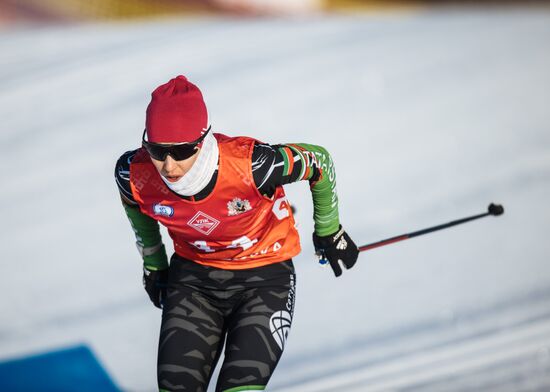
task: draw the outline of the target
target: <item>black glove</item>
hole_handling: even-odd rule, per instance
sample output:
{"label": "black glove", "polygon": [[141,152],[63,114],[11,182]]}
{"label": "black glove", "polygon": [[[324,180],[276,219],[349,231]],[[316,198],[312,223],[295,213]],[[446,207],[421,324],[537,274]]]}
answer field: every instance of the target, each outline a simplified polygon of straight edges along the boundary
{"label": "black glove", "polygon": [[162,308],[163,302],[166,295],[166,290],[168,279],[168,269],[160,270],[150,270],[144,267],[143,280],[143,284],[145,289],[154,305],[159,308]]}
{"label": "black glove", "polygon": [[339,230],[335,233],[331,235],[321,237],[314,233],[313,234],[313,241],[316,252],[320,260],[328,260],[333,271],[336,277],[340,276],[343,273],[339,261],[348,269],[352,268],[356,262],[358,257],[359,251],[356,245],[353,241],[340,225]]}

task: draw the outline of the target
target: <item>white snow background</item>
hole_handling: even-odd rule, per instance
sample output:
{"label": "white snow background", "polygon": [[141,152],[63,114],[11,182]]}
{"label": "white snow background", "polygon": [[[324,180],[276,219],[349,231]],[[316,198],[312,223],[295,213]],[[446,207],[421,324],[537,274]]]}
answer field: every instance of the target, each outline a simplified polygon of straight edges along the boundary
{"label": "white snow background", "polygon": [[180,73],[200,86],[207,101],[213,130],[231,135],[249,135],[270,143],[303,142],[326,146],[336,163],[341,222],[359,245],[485,211],[490,202],[502,203],[507,211],[501,218],[491,217],[364,253],[355,267],[338,279],[315,263],[311,241],[312,223],[311,196],[306,182],[285,187],[295,207],[304,250],[295,260],[298,287],[295,318],[284,355],[268,389],[280,391],[447,390],[547,390],[550,386],[550,11],[536,8],[480,9],[461,8],[401,13],[303,17],[291,19],[239,19],[209,18],[135,23],[24,27],[0,31],[0,215],[1,219],[0,360],[81,343],[89,344],[120,387],[129,391],[153,391],[156,387],[156,350],[160,313],[150,302],[141,285],[141,264],[133,233],[121,207],[113,174],[115,161],[124,151],[138,147],[151,90]]}

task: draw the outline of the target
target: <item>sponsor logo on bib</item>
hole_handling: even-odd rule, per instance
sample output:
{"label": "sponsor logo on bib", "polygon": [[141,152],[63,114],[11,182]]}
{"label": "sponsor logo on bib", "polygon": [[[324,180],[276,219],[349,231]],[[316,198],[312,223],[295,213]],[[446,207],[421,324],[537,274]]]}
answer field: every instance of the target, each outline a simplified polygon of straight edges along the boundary
{"label": "sponsor logo on bib", "polygon": [[203,234],[208,235],[217,227],[220,222],[219,221],[200,211],[190,220],[189,220],[187,224],[196,230]]}
{"label": "sponsor logo on bib", "polygon": [[251,210],[251,206],[249,201],[247,199],[243,200],[239,198],[234,198],[234,199],[228,202],[227,205],[228,211],[228,215],[231,216],[237,215],[245,212]]}
{"label": "sponsor logo on bib", "polygon": [[174,214],[174,208],[170,206],[163,205],[159,203],[157,203],[153,205],[153,211],[155,215],[160,215],[168,217],[172,217]]}

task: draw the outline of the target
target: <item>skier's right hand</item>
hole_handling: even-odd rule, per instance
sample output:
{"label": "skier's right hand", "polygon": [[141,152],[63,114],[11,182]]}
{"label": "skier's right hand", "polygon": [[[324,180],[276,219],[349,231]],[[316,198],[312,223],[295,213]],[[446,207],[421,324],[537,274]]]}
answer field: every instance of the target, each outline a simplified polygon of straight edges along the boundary
{"label": "skier's right hand", "polygon": [[143,285],[151,300],[155,306],[162,309],[164,299],[166,296],[166,291],[168,279],[168,269],[160,270],[151,270],[144,267],[143,280]]}

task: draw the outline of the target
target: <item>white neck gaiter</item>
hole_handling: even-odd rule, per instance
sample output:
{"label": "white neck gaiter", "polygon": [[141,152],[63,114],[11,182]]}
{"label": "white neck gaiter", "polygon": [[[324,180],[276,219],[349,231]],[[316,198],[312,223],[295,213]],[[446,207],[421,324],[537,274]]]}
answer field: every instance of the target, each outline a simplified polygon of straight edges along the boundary
{"label": "white neck gaiter", "polygon": [[217,167],[219,155],[219,151],[217,141],[212,132],[209,132],[203,142],[197,158],[190,170],[181,178],[175,182],[171,182],[161,175],[162,179],[171,190],[182,196],[191,196],[195,195],[205,188],[211,179]]}

